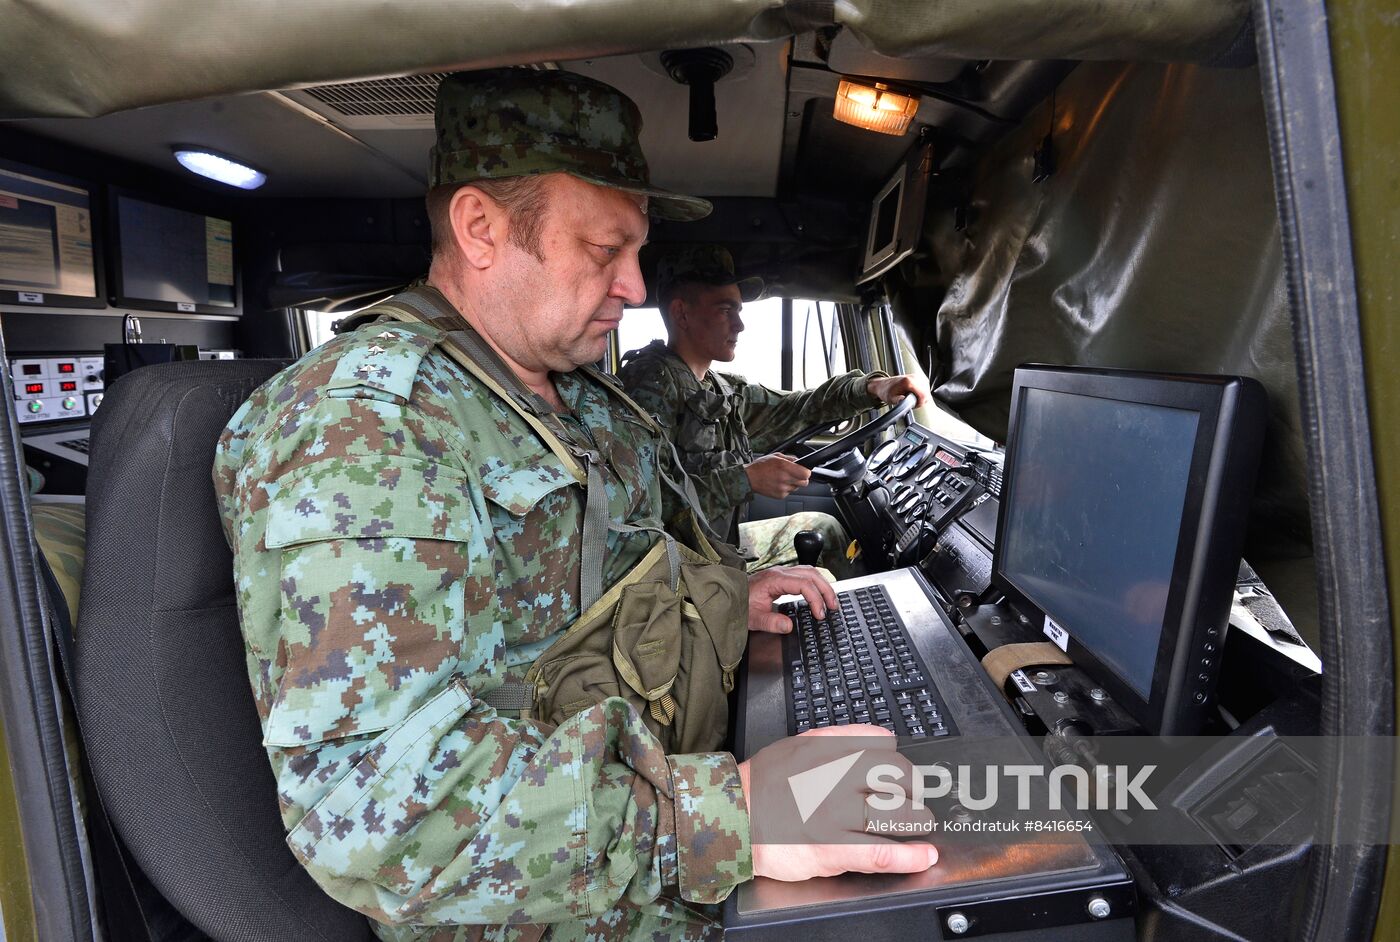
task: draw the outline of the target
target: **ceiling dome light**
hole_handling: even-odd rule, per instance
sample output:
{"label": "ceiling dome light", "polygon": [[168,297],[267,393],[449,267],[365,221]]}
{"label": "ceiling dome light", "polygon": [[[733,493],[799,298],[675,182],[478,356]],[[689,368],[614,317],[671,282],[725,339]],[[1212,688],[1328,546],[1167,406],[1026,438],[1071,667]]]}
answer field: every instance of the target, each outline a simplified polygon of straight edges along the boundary
{"label": "ceiling dome light", "polygon": [[209,150],[184,147],[176,147],[173,155],[183,167],[193,173],[225,184],[247,190],[256,189],[266,183],[266,174],[228,157]]}
{"label": "ceiling dome light", "polygon": [[919,97],[895,92],[885,84],[877,83],[871,86],[842,78],[838,87],[834,110],[836,120],[880,133],[898,136],[905,133],[918,109]]}

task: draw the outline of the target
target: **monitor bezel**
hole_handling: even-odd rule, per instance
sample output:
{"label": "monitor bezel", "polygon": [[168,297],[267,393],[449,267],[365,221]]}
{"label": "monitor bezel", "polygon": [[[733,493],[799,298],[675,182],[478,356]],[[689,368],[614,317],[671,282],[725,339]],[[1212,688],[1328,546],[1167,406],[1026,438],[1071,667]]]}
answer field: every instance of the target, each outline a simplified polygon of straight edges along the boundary
{"label": "monitor bezel", "polygon": [[[0,287],[0,303],[20,311],[31,310],[38,312],[51,308],[73,308],[98,309],[107,307],[107,284],[105,278],[105,247],[107,231],[101,185],[88,180],[0,157],[0,169],[36,177],[62,185],[80,188],[87,193],[93,242],[93,271],[95,295],[91,297],[66,294],[45,290],[25,290]],[[21,295],[41,295],[41,301],[22,300]]]}
{"label": "monitor bezel", "polygon": [[[908,149],[870,203],[860,271],[855,283],[862,284],[880,276],[911,255],[917,246],[928,195],[928,180],[932,165],[932,143],[921,139]],[[892,240],[878,247],[871,244],[877,228],[879,207],[887,195],[896,188],[900,189]]]}
{"label": "monitor bezel", "polygon": [[[1263,396],[1254,382],[1240,377],[1137,373],[1124,371],[1031,365],[1017,369],[1013,383],[1008,438],[991,582],[1040,634],[1044,634],[1047,615],[1069,635],[1065,652],[1152,735],[1195,734],[1207,708],[1214,705],[1214,691],[1243,537],[1247,499],[1227,499],[1244,475],[1251,490],[1263,426],[1242,401]],[[1194,411],[1198,419],[1166,605],[1148,695],[1143,695],[1078,639],[1072,627],[1055,612],[1046,610],[1004,570],[1006,532],[1016,506],[1016,471],[1022,459],[1018,435],[1026,393],[1033,389]]]}
{"label": "monitor bezel", "polygon": [[[872,200],[870,216],[867,227],[864,270],[871,270],[882,264],[898,251],[901,243],[900,221],[905,211],[903,190],[906,180],[905,168],[901,165]],[[890,194],[899,190],[894,209],[894,217],[889,241],[878,246],[873,243],[878,229],[880,209]]]}
{"label": "monitor bezel", "polygon": [[[110,252],[110,302],[112,306],[166,314],[216,316],[233,319],[241,317],[243,312],[243,292],[241,262],[241,227],[235,215],[221,210],[211,210],[198,206],[186,206],[136,190],[119,187],[108,187],[107,212]],[[225,219],[230,223],[234,236],[232,258],[234,282],[234,304],[230,306],[202,303],[176,302],[130,296],[126,291],[122,268],[125,249],[122,238],[118,201],[124,197],[171,210],[207,217]]]}

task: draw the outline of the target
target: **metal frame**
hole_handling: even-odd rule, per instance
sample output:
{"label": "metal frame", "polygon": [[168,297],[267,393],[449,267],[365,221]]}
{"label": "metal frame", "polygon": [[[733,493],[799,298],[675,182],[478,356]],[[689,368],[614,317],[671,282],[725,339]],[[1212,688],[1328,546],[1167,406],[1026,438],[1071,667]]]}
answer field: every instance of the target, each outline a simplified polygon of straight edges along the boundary
{"label": "metal frame", "polygon": [[[1257,0],[1254,17],[1297,355],[1300,403],[1306,431],[1313,537],[1319,584],[1323,684],[1321,730],[1325,736],[1388,737],[1394,733],[1393,644],[1365,380],[1360,318],[1325,4],[1320,0]],[[1381,896],[1386,846],[1331,845],[1323,838],[1313,849],[1300,939],[1371,939]],[[1383,829],[1389,822],[1393,771],[1384,739],[1374,749],[1329,747],[1321,797],[1324,820],[1330,824],[1346,813]]]}
{"label": "metal frame", "polygon": [[[15,789],[14,797],[23,822],[24,849],[29,871],[37,938],[81,940],[93,939],[93,913],[84,867],[83,840],[63,736],[64,710],[57,680],[59,670],[50,641],[50,616],[44,607],[25,492],[23,455],[16,421],[7,407],[0,418],[0,550],[3,573],[0,583],[0,677],[0,709],[10,756],[0,758],[10,762]],[[7,403],[11,398],[8,371],[0,378],[0,394]],[[4,359],[3,341],[0,341],[0,362]]]}

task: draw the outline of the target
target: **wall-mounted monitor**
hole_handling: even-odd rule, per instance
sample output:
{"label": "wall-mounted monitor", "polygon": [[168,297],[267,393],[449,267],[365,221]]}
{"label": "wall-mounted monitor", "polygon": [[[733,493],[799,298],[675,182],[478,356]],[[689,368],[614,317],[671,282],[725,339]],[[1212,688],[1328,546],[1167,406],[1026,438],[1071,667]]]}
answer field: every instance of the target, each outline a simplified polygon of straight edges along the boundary
{"label": "wall-mounted monitor", "polygon": [[173,207],[126,191],[113,190],[110,203],[111,227],[113,232],[112,303],[116,306],[163,312],[235,315],[241,314],[234,224],[229,219]]}
{"label": "wall-mounted monitor", "polygon": [[1154,735],[1194,735],[1215,705],[1214,694],[1268,406],[1261,385],[1243,377],[1137,373],[1083,368],[1022,367],[1015,374],[993,578],[1012,603]]}
{"label": "wall-mounted monitor", "polygon": [[0,303],[52,307],[100,307],[104,305],[99,248],[94,219],[94,189],[80,180],[15,163],[0,160]]}
{"label": "wall-mounted monitor", "polygon": [[928,190],[928,177],[931,169],[932,145],[925,141],[914,145],[873,199],[868,219],[861,269],[857,279],[858,284],[877,278],[914,252],[920,235]]}

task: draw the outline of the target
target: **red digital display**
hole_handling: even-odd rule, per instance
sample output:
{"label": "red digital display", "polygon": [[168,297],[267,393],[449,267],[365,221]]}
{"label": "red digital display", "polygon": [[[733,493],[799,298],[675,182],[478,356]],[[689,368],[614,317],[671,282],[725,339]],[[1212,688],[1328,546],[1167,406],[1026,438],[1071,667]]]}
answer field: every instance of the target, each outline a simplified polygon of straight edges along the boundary
{"label": "red digital display", "polygon": [[69,392],[76,391],[78,387],[77,381],[62,381],[60,384],[60,390],[64,392]]}
{"label": "red digital display", "polygon": [[26,383],[24,388],[27,395],[42,395],[45,391],[45,385],[42,383]]}
{"label": "red digital display", "polygon": [[34,376],[41,375],[42,371],[42,366],[39,364],[23,364],[22,367],[23,375],[30,376]]}
{"label": "red digital display", "polygon": [[955,468],[962,467],[963,462],[953,455],[945,450],[939,448],[935,455],[936,459],[944,464]]}
{"label": "red digital display", "polygon": [[61,374],[72,374],[76,372],[76,364],[71,362],[58,363],[58,372]]}

